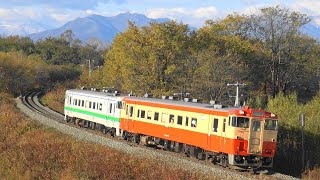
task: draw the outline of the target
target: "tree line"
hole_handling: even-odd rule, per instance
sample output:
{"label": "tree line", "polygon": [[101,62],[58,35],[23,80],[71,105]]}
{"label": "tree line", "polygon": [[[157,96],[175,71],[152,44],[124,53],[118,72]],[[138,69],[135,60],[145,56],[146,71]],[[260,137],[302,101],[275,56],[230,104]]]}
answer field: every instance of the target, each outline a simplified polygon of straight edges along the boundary
{"label": "tree line", "polygon": [[181,93],[189,93],[193,96],[207,101],[214,100],[225,102],[229,101],[229,95],[233,93],[231,89],[226,86],[227,83],[243,82],[247,84],[245,97],[248,99],[258,97],[264,100],[264,107],[268,97],[274,98],[280,92],[287,94],[291,92],[297,92],[301,100],[307,101],[318,93],[320,79],[319,42],[301,32],[301,27],[310,22],[310,18],[303,14],[278,7],[262,8],[259,14],[249,15],[232,14],[223,19],[215,20],[208,20],[203,27],[193,31],[185,24],[174,21],[159,23],[152,23],[145,27],[138,27],[131,21],[127,30],[116,36],[110,48],[106,53],[103,69],[96,71],[89,81],[83,82],[84,85],[92,85],[100,87],[107,86],[113,86],[118,90],[125,92],[132,91],[140,96],[147,92],[159,96],[166,94]]}
{"label": "tree line", "polygon": [[63,83],[75,85],[81,74],[83,69],[86,69],[88,65],[88,60],[94,59],[95,61],[91,61],[93,66],[103,64],[103,53],[105,50],[101,48],[99,40],[92,40],[86,44],[75,38],[71,30],[67,30],[58,37],[49,37],[45,39],[34,42],[28,37],[12,36],[0,36],[0,91],[10,93],[14,95],[19,95],[26,91],[36,87],[41,87],[47,89],[51,89],[58,83]]}

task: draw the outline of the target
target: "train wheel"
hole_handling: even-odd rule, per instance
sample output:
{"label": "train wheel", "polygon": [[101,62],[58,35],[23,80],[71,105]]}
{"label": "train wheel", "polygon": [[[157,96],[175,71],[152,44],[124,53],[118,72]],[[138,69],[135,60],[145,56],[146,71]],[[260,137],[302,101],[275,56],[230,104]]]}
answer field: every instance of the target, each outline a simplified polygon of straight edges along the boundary
{"label": "train wheel", "polygon": [[221,164],[223,167],[227,167],[228,163],[228,155],[227,157],[224,153],[221,158]]}
{"label": "train wheel", "polygon": [[75,120],[75,124],[80,127],[80,120],[78,118]]}
{"label": "train wheel", "polygon": [[173,141],[172,140],[170,144],[169,148],[170,146],[170,151],[174,151],[175,149],[175,142]]}
{"label": "train wheel", "polygon": [[70,122],[70,118],[67,114],[65,117],[66,122],[69,123]]}
{"label": "train wheel", "polygon": [[170,141],[166,140],[164,140],[164,148],[165,150],[169,150],[170,148]]}
{"label": "train wheel", "polygon": [[140,142],[140,135],[138,134],[134,134],[133,137],[134,137],[133,142],[137,144],[141,143]]}
{"label": "train wheel", "polygon": [[188,146],[189,145],[183,144],[182,147],[182,151],[188,158],[190,156],[190,152]]}
{"label": "train wheel", "polygon": [[189,147],[190,155],[191,157],[195,157],[195,148],[192,146]]}
{"label": "train wheel", "polygon": [[181,148],[182,150],[181,145],[179,142],[175,142],[174,151],[175,152],[177,153],[181,152]]}
{"label": "train wheel", "polygon": [[113,137],[115,137],[115,130],[111,129],[113,130],[110,130],[110,135]]}

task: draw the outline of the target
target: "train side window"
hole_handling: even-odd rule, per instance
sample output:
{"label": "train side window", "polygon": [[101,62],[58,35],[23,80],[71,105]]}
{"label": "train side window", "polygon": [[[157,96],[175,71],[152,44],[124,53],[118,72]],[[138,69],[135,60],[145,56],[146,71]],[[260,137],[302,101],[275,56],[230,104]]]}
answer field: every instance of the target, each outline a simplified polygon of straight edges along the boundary
{"label": "train side window", "polygon": [[145,118],[145,110],[141,110],[141,118]]}
{"label": "train side window", "polygon": [[82,107],[84,107],[84,100],[82,100]]}
{"label": "train side window", "polygon": [[197,126],[197,118],[191,118],[191,127],[192,127],[196,128]]}
{"label": "train side window", "polygon": [[113,110],[113,114],[114,112],[115,114],[116,104],[115,102],[113,108],[114,106]]}
{"label": "train side window", "polygon": [[169,122],[172,124],[174,124],[174,115],[170,114],[169,117]]}
{"label": "train side window", "polygon": [[189,121],[188,123],[189,119],[190,118],[186,117],[185,126],[188,126]]}
{"label": "train side window", "polygon": [[69,95],[69,103],[71,106],[72,102],[72,99]]}
{"label": "train side window", "polygon": [[81,104],[81,100],[78,100],[78,105],[80,108]]}
{"label": "train side window", "polygon": [[224,119],[223,122],[223,127],[222,131],[225,132],[226,126],[226,119]]}
{"label": "train side window", "polygon": [[117,102],[117,107],[118,109],[122,109],[122,102],[120,101]]}
{"label": "train side window", "polygon": [[126,107],[126,115],[128,115],[128,109],[129,109],[127,104]]}
{"label": "train side window", "polygon": [[182,125],[183,116],[182,118],[182,116],[178,116],[177,119],[177,123],[178,125]]}
{"label": "train side window", "polygon": [[133,117],[133,106],[130,106],[130,117]]}
{"label": "train side window", "polygon": [[159,120],[159,114],[160,113],[156,112],[154,114],[154,120],[157,121]]}
{"label": "train side window", "polygon": [[215,118],[214,117],[213,128],[213,132],[218,132],[218,124],[219,120]]}
{"label": "train side window", "polygon": [[140,110],[138,108],[137,112],[137,116],[139,119],[140,115]]}
{"label": "train side window", "polygon": [[162,115],[161,122],[164,123],[166,122],[167,114],[166,113],[162,113]]}
{"label": "train side window", "polygon": [[152,112],[153,111],[147,111],[147,119],[150,120],[151,120]]}
{"label": "train side window", "polygon": [[110,103],[110,107],[109,112],[112,113],[112,103]]}
{"label": "train side window", "polygon": [[241,117],[232,117],[232,126],[235,127],[248,128],[249,126],[249,118]]}
{"label": "train side window", "polygon": [[91,100],[89,103],[89,108],[91,108],[92,104]]}
{"label": "train side window", "polygon": [[93,106],[92,109],[95,109],[96,104],[97,103],[93,102]]}
{"label": "train side window", "polygon": [[102,111],[102,103],[100,103],[99,106],[99,110]]}
{"label": "train side window", "polygon": [[77,105],[77,99],[74,99],[74,105]]}
{"label": "train side window", "polygon": [[231,117],[229,117],[228,125],[230,126],[230,121]]}

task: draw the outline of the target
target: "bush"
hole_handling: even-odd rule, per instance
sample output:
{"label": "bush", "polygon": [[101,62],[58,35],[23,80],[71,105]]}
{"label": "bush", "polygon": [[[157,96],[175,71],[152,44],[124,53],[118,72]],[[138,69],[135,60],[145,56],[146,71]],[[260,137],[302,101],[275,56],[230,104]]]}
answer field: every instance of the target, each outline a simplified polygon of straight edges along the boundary
{"label": "bush", "polygon": [[[305,168],[312,168],[320,164],[320,159],[320,92],[312,101],[311,101],[306,104],[299,104],[297,100],[297,94],[291,94],[287,96],[280,94],[274,99],[270,100],[268,103],[268,110],[278,115],[279,117],[278,149],[276,154],[274,168],[284,173],[300,176],[304,169]],[[305,167],[302,167],[302,132],[299,117],[301,114],[305,114],[305,121],[304,132],[305,140],[304,144],[305,154]]]}

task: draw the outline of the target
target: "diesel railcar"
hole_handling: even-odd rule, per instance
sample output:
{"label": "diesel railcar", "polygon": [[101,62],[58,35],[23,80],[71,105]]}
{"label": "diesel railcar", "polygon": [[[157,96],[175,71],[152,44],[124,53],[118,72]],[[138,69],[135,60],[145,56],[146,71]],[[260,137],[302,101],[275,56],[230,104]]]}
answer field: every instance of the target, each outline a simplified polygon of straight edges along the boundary
{"label": "diesel railcar", "polygon": [[123,101],[124,103],[121,113],[120,124],[120,129],[137,139],[142,143],[151,145],[155,144],[164,146],[164,148],[173,150],[177,152],[183,152],[201,159],[209,159],[224,166],[232,166],[239,168],[272,167],[273,159],[276,149],[278,120],[276,115],[266,111],[253,109],[247,106],[243,107],[233,107],[223,108],[217,105],[167,100],[150,98],[134,97],[124,97]]}
{"label": "diesel railcar", "polygon": [[84,126],[89,126],[94,129],[98,128],[104,131],[109,131],[113,135],[120,136],[120,112],[122,108],[122,98],[119,94],[115,93],[109,93],[101,92],[86,90],[80,90],[74,89],[72,90],[67,90],[65,96],[65,100],[64,111],[66,121],[73,121],[79,125]]}
{"label": "diesel railcar", "polygon": [[275,114],[263,110],[253,109],[247,106],[241,107],[222,107],[221,105],[176,101],[165,99],[125,96],[119,97],[101,92],[96,92],[80,90],[70,90],[66,92],[65,109],[66,119],[75,118],[102,125],[106,128],[115,128],[117,137],[118,135],[129,141],[150,146],[155,146],[196,157],[200,159],[206,159],[223,166],[230,166],[241,169],[264,168],[271,168],[273,164],[273,158],[275,154],[277,142],[278,123],[278,119]]}

